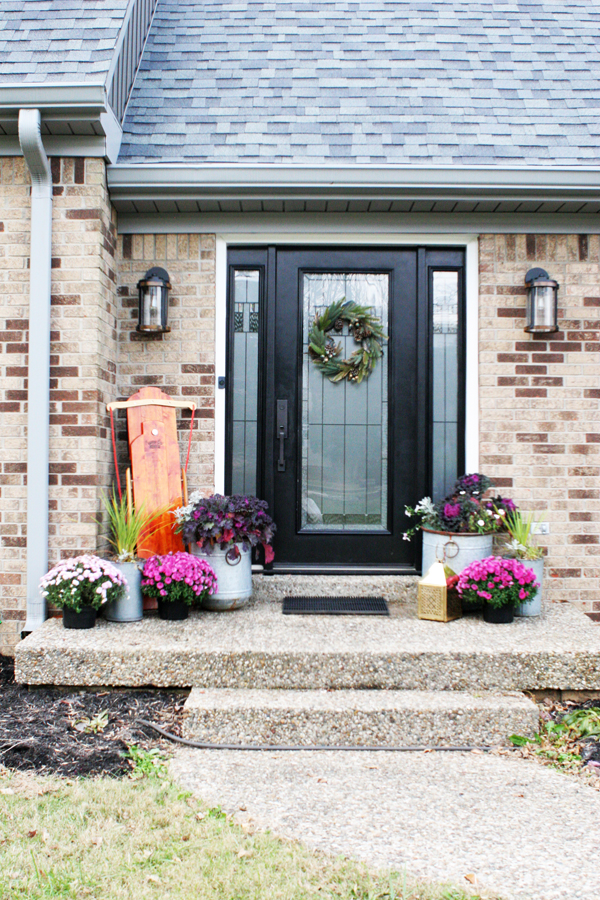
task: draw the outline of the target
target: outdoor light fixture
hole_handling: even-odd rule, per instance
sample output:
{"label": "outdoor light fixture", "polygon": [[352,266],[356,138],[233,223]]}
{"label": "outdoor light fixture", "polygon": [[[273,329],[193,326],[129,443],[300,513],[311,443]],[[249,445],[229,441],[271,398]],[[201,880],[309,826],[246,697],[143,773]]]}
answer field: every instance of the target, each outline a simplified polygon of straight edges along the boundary
{"label": "outdoor light fixture", "polygon": [[139,318],[137,331],[144,333],[156,333],[169,332],[170,329],[167,324],[168,316],[168,293],[171,286],[168,273],[165,269],[158,267],[152,267],[146,274],[144,278],[139,281],[137,285],[139,293]]}
{"label": "outdoor light fixture", "polygon": [[527,307],[527,323],[524,331],[532,333],[546,333],[558,331],[557,316],[557,295],[559,284],[550,278],[547,272],[540,268],[532,268],[526,275],[525,280],[528,286]]}

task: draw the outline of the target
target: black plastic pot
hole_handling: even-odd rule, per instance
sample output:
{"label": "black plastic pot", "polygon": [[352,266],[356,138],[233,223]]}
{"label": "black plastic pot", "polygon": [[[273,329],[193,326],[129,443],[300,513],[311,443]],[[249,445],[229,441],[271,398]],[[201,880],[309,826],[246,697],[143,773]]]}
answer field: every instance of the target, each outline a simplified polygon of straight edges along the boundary
{"label": "black plastic pot", "polygon": [[496,624],[507,624],[513,622],[515,613],[515,608],[512,606],[508,606],[496,608],[485,603],[483,610],[483,617],[485,622]]}
{"label": "black plastic pot", "polygon": [[97,610],[90,606],[83,606],[81,612],[77,612],[70,607],[64,607],[63,612],[63,624],[64,628],[75,629],[87,629],[95,627]]}
{"label": "black plastic pot", "polygon": [[183,600],[171,601],[167,601],[162,599],[158,599],[158,608],[159,618],[164,620],[177,621],[187,619],[189,614],[189,607]]}

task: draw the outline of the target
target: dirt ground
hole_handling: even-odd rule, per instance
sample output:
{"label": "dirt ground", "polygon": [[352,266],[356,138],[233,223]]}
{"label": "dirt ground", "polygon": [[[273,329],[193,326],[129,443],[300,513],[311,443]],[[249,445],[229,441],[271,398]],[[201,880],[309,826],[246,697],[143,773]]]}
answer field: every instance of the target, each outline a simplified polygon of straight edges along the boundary
{"label": "dirt ground", "polygon": [[135,723],[140,719],[146,719],[175,734],[180,734],[181,713],[188,691],[152,690],[78,690],[59,688],[32,688],[14,683],[14,659],[0,656],[0,763],[10,769],[71,777],[101,775],[120,776],[130,771],[130,764],[123,754],[131,744],[135,744],[144,749],[158,747],[171,752],[174,744],[164,741],[149,729]]}

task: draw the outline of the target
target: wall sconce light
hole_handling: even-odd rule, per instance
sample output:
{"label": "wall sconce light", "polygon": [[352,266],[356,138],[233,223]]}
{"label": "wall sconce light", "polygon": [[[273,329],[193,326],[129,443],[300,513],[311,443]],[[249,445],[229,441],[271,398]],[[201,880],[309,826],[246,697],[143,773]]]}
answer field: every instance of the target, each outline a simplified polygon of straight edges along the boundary
{"label": "wall sconce light", "polygon": [[557,316],[557,295],[559,284],[549,277],[548,273],[543,268],[532,268],[526,275],[525,280],[528,286],[527,305],[527,323],[524,331],[532,333],[546,333],[558,331]]}
{"label": "wall sconce light", "polygon": [[169,332],[170,329],[167,324],[168,318],[168,293],[171,286],[168,273],[165,269],[158,267],[152,267],[146,274],[144,278],[139,281],[137,285],[139,293],[139,319],[136,331],[144,333],[156,333]]}

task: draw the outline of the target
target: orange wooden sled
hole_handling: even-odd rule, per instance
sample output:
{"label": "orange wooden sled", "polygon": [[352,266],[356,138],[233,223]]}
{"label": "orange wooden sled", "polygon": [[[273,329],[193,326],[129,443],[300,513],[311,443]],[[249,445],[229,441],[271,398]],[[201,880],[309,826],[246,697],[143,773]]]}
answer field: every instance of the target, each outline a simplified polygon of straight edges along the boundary
{"label": "orange wooden sled", "polygon": [[[143,504],[148,513],[167,506],[174,508],[187,502],[187,474],[196,404],[190,401],[174,400],[158,388],[146,387],[131,396],[129,400],[111,403],[106,405],[111,417],[111,430],[119,499],[122,495],[117,459],[113,412],[117,409],[127,409],[128,440],[131,469],[127,469],[126,486],[128,505],[131,510],[133,501],[139,507]],[[141,540],[138,546],[138,555],[143,558],[183,550],[184,546],[180,535],[174,533],[172,512],[168,511],[156,521],[157,530]],[[181,468],[176,425],[176,409],[191,409],[192,413],[186,461],[185,466]]]}

